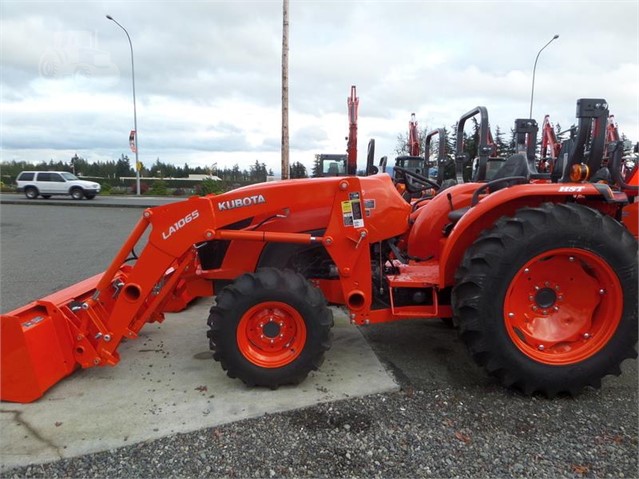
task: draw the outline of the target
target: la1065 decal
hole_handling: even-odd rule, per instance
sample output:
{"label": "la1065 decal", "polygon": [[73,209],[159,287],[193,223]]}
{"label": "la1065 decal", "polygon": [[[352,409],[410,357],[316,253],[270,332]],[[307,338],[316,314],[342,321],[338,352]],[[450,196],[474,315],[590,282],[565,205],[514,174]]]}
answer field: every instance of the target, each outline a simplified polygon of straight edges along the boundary
{"label": "la1065 decal", "polygon": [[180,219],[171,226],[170,226],[168,230],[164,232],[162,232],[162,236],[165,241],[172,235],[178,231],[189,223],[198,218],[200,214],[198,210],[195,210],[188,214],[184,217]]}

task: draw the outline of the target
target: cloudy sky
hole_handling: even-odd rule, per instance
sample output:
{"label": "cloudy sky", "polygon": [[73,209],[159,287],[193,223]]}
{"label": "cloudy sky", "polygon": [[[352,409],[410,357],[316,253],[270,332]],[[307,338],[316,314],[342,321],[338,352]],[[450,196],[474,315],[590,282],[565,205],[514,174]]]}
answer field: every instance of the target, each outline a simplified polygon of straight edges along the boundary
{"label": "cloudy sky", "polygon": [[[0,7],[1,79],[0,83],[2,160],[67,160],[75,153],[91,161],[117,159],[123,152],[132,158],[127,137],[133,126],[130,50],[124,31],[104,16],[109,14],[130,32],[134,51],[140,159],[148,167],[157,159],[178,165],[231,167],[236,163],[244,168],[258,160],[280,173],[282,1],[273,1],[21,1],[3,0]],[[538,51],[556,34],[561,35],[539,57],[536,74],[533,115],[540,124],[546,114],[566,128],[574,121],[576,99],[586,97],[606,98],[622,133],[639,142],[639,1],[626,1],[376,1],[290,0],[289,100],[291,161],[300,161],[310,168],[315,153],[345,153],[348,124],[346,100],[354,84],[359,97],[359,165],[364,165],[367,140],[376,138],[376,157],[393,156],[397,135],[406,132],[413,111],[421,128],[450,127],[462,114],[481,104],[488,109],[491,124],[509,132],[515,118],[528,117],[533,64]]]}

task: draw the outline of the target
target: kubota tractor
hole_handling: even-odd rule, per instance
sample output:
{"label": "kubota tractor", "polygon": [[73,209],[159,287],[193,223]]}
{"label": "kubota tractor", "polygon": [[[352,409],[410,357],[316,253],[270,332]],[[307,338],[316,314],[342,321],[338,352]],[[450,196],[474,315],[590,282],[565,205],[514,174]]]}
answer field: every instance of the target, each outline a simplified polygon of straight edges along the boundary
{"label": "kubota tractor", "polygon": [[[1,400],[27,402],[38,399],[48,388],[80,367],[115,365],[119,360],[117,349],[123,338],[134,339],[145,323],[164,320],[163,312],[181,310],[196,296],[217,296],[208,318],[208,341],[215,357],[230,376],[239,378],[247,384],[270,387],[299,382],[319,366],[331,344],[332,313],[328,303],[345,307],[352,322],[359,325],[417,318],[452,318],[473,358],[504,385],[552,396],[564,392],[574,394],[588,386],[599,387],[602,376],[619,373],[622,360],[636,356],[637,326],[637,233],[622,224],[622,213],[630,197],[615,186],[562,176],[557,183],[530,183],[525,154],[507,159],[490,182],[460,182],[414,207],[404,200],[387,174],[270,182],[147,209],[106,272],[1,316]],[[597,122],[606,106],[604,100],[581,99],[577,108]],[[581,171],[584,145],[579,138],[562,168]],[[134,261],[127,261],[148,228],[148,238]]]}

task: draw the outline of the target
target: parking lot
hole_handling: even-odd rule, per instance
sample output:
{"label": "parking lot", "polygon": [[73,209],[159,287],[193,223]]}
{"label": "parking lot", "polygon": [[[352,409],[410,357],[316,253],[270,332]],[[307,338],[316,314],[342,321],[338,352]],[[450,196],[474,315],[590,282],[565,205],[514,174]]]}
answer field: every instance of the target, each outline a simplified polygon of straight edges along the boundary
{"label": "parking lot", "polygon": [[[137,349],[162,349],[170,358],[186,348],[186,360],[207,349],[191,343],[195,339],[171,340],[172,329],[149,330],[149,348],[134,344],[129,360],[96,378],[121,398],[138,391],[130,402],[142,402],[144,393],[152,397],[148,381],[139,392],[132,382],[149,372],[158,383],[168,385],[168,396],[155,395],[153,415],[125,401],[95,403],[88,392],[73,384],[78,401],[62,420],[33,413],[33,424],[21,420],[37,408],[47,408],[47,402],[30,405],[0,404],[4,425],[25,431],[2,445],[3,476],[31,477],[126,476],[183,477],[187,476],[272,477],[290,476],[481,477],[636,477],[638,473],[638,386],[636,361],[626,361],[622,376],[607,378],[599,391],[590,390],[576,398],[531,398],[503,389],[473,364],[455,332],[439,321],[418,320],[356,329],[344,322],[336,329],[336,343],[320,371],[297,388],[249,391],[224,376],[213,361],[217,376],[203,378],[186,394],[172,401],[170,376],[176,365]],[[0,207],[0,309],[4,312],[104,270],[143,211],[135,205],[65,201],[60,204],[10,204],[3,201]],[[101,418],[122,414],[131,409],[154,434],[119,436],[119,442],[104,441],[98,448],[86,447],[73,455],[63,433],[97,444],[114,426],[108,421],[90,429]],[[211,397],[223,420],[212,424],[199,386],[207,387],[207,395],[217,395],[215,380],[226,387],[224,403],[253,413],[236,417]],[[42,437],[48,454],[18,463],[10,455],[39,428],[48,432]],[[161,427],[167,420],[190,424],[179,428]],[[358,347],[358,361],[347,355],[351,347]],[[348,389],[356,383],[367,390]],[[206,304],[195,312],[206,314]],[[273,401],[277,408],[263,407]]]}

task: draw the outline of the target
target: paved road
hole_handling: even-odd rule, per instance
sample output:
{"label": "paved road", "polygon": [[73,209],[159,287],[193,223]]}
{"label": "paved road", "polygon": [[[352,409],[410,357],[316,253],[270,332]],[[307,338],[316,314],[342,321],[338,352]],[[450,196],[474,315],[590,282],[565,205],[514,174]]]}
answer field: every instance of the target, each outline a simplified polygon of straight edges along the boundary
{"label": "paved road", "polygon": [[22,194],[4,193],[0,195],[0,205],[5,204],[33,205],[78,206],[107,207],[140,208],[156,206],[185,199],[185,197],[167,197],[139,196],[99,195],[92,200],[74,200],[68,196],[54,196],[48,199],[40,197],[36,199],[28,199]]}
{"label": "paved road", "polygon": [[[278,476],[477,477],[638,477],[638,392],[636,360],[624,363],[622,377],[606,379],[601,390],[589,391],[575,399],[561,398],[552,401],[523,397],[499,387],[471,362],[455,334],[438,321],[417,321],[371,326],[361,330],[378,356],[400,383],[403,391],[315,406],[296,412],[278,414],[184,435],[172,436],[146,444],[55,463],[48,466],[14,471],[18,477],[133,476],[165,477],[172,476]],[[0,208],[1,311],[5,311],[104,269],[142,212],[132,208],[73,208],[4,204]]]}

